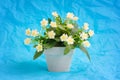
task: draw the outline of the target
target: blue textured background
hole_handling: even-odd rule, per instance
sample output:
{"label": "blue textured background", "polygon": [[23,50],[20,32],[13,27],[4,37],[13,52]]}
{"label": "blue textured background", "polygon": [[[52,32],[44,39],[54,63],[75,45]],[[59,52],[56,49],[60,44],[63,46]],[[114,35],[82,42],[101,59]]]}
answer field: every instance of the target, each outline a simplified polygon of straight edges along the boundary
{"label": "blue textured background", "polygon": [[[55,0],[1,0],[0,3],[0,80],[120,80],[120,0],[59,0],[61,1]],[[39,23],[42,18],[46,18],[51,17],[51,12],[53,11],[57,11],[63,18],[67,12],[72,12],[77,16],[79,17],[79,21],[78,21],[80,26],[84,23],[82,22],[87,22],[90,24],[90,28],[94,30],[95,31],[95,35],[90,41],[92,45],[91,46],[88,50],[91,56],[91,62],[89,62],[85,55],[79,50],[77,48],[73,58],[70,72],[62,73],[58,73],[48,72],[45,57],[43,54],[38,60],[33,61],[32,58],[35,50],[32,47],[23,45],[23,41],[26,37],[24,33],[26,28],[36,29],[40,29],[40,23]]]}

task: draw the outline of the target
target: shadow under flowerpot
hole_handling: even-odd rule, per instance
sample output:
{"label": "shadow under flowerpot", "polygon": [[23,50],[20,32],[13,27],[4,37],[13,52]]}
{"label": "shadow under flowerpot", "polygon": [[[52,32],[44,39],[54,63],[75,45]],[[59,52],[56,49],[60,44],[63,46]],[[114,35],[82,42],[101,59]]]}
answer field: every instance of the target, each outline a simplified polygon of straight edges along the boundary
{"label": "shadow under flowerpot", "polygon": [[30,61],[28,62],[27,62],[14,63],[7,65],[6,65],[8,70],[6,70],[10,73],[8,74],[13,74],[17,75],[18,73],[18,75],[23,74],[33,74],[37,73],[46,72],[48,71],[45,63],[41,62],[40,64],[35,62]]}

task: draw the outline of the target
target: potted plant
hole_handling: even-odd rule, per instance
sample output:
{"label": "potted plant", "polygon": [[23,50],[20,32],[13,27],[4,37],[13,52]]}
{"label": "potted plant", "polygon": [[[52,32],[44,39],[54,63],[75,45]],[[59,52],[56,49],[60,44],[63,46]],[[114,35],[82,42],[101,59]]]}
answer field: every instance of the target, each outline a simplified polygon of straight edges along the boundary
{"label": "potted plant", "polygon": [[90,61],[90,57],[88,53],[88,52],[85,47],[89,47],[90,45],[88,39],[94,35],[94,31],[90,30],[89,29],[89,24],[84,22],[83,27],[79,27],[77,23],[78,17],[74,16],[74,14],[69,12],[67,14],[65,19],[62,19],[58,13],[56,12],[52,12],[53,18],[53,19],[48,18],[47,20],[45,19],[44,19],[40,22],[41,26],[41,31],[39,32],[36,30],[32,30],[28,28],[26,31],[26,35],[29,37],[24,40],[24,43],[27,45],[31,43],[32,43],[34,48],[36,48],[36,51],[33,58],[34,60],[36,59],[44,53],[46,56],[46,57],[48,68],[49,71],[60,72],[70,71],[69,70],[70,65],[71,61],[71,58],[75,48],[78,48],[84,52]]}

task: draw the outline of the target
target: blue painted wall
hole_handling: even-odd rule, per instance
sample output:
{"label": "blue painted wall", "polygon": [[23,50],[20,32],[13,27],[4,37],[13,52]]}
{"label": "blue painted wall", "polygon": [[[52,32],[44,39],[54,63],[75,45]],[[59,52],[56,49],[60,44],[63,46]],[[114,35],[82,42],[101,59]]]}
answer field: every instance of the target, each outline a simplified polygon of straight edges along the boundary
{"label": "blue painted wall", "polygon": [[[0,80],[119,80],[120,78],[120,9],[120,0],[1,0],[0,3]],[[45,57],[43,54],[38,60],[33,61],[32,58],[35,50],[30,46],[24,46],[23,41],[26,37],[24,33],[26,28],[36,29],[40,29],[40,21],[44,18],[52,17],[51,14],[52,11],[56,11],[63,17],[65,17],[67,12],[73,12],[76,16],[80,17],[78,22],[81,27],[84,22],[88,22],[90,24],[90,28],[94,30],[95,32],[95,36],[90,40],[91,44],[91,46],[88,50],[91,56],[91,62],[89,62],[85,55],[79,50],[77,48],[74,54],[71,67],[71,71],[66,73],[56,73],[48,72]]]}

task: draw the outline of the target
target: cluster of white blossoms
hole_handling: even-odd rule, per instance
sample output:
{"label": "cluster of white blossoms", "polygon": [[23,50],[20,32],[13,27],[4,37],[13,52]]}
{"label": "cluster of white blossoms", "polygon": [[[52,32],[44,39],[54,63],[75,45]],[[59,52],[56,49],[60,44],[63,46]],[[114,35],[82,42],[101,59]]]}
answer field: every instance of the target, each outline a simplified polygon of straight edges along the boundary
{"label": "cluster of white blossoms", "polygon": [[74,38],[73,40],[72,36],[67,37],[69,36],[67,34],[63,34],[60,38],[60,39],[62,42],[65,41],[70,45],[70,44],[74,44]]}
{"label": "cluster of white blossoms", "polygon": [[90,45],[89,41],[87,40],[90,35],[91,38],[94,34],[94,32],[95,31],[91,30],[88,31],[89,28],[89,24],[88,23],[84,23],[83,28],[83,29],[89,32],[85,32],[80,33],[80,36],[82,40],[84,40],[82,44],[86,47],[89,47]]}
{"label": "cluster of white blossoms", "polygon": [[[79,20],[78,19],[78,17],[76,16],[73,15],[75,14],[68,12],[66,17],[68,18],[66,19],[71,19],[75,21]],[[40,22],[42,27],[43,25],[44,27],[48,25],[48,21],[45,19],[44,19]],[[51,27],[56,28],[57,27],[57,23],[52,21],[51,20],[50,25]],[[74,28],[73,24],[69,24],[68,22],[67,27],[70,29]],[[52,12],[52,14],[54,17],[58,17],[59,16],[57,12]]]}
{"label": "cluster of white blossoms", "polygon": [[[28,28],[26,31],[26,35],[29,36],[34,37],[38,36],[39,32],[36,30],[32,30],[32,31]],[[24,40],[24,44],[25,44],[27,45],[31,43],[31,38],[27,38]],[[41,43],[40,45],[39,43],[36,47],[37,51],[38,52],[43,50]]]}
{"label": "cluster of white blossoms", "polygon": [[86,41],[82,41],[84,42],[82,43],[85,47],[89,47],[90,45],[89,41],[87,40],[89,35],[91,38],[94,34],[94,31],[90,30],[89,29],[88,34],[84,32],[81,34],[80,35],[81,39]]}
{"label": "cluster of white blossoms", "polygon": [[25,30],[27,31],[25,32],[27,36],[33,36],[34,37],[38,35],[40,33],[36,30],[32,30],[32,32],[29,28]]}
{"label": "cluster of white blossoms", "polygon": [[[67,34],[62,34],[64,35],[60,36],[60,40],[63,42],[66,41],[70,46],[70,44],[74,44],[74,38],[73,40],[72,36],[68,36]],[[49,39],[54,39],[56,34],[55,33],[54,31],[49,31],[47,34]]]}
{"label": "cluster of white blossoms", "polygon": [[68,12],[66,17],[69,19],[77,21],[78,19],[78,17],[76,16],[73,15],[75,14]]}
{"label": "cluster of white blossoms", "polygon": [[[89,28],[89,24],[88,23],[84,23],[83,29],[87,31]],[[88,33],[91,38],[94,34],[94,31],[93,30],[89,30]]]}
{"label": "cluster of white blossoms", "polygon": [[[89,41],[88,41],[90,37],[92,37],[94,35],[94,31],[89,29],[89,24],[85,22],[83,25],[83,27],[81,28],[78,27],[76,22],[78,19],[78,17],[73,14],[74,13],[68,12],[66,15],[66,19],[62,19],[57,12],[52,12],[52,16],[54,17],[54,21],[52,21],[48,19],[48,20],[43,18],[40,22],[41,27],[42,26],[41,30],[43,29],[45,30],[42,30],[47,32],[44,32],[44,36],[39,33],[36,29],[34,30],[30,30],[30,28],[26,29],[25,34],[29,37],[24,40],[24,44],[29,45],[27,44],[34,43],[35,43],[34,47],[35,45],[36,51],[42,53],[46,47],[44,47],[44,43],[46,46],[46,40],[53,39],[53,41],[56,40],[55,42],[58,46],[60,43],[58,42],[63,42],[65,47],[69,45],[69,46],[73,46],[76,47],[80,45],[83,45],[85,47],[89,47],[91,45]],[[43,31],[39,31],[41,32]],[[59,40],[58,38],[59,36]],[[47,46],[49,46],[48,44]],[[55,46],[54,44],[53,46]],[[37,43],[37,46],[36,44]]]}
{"label": "cluster of white blossoms", "polygon": [[[78,17],[76,16],[74,16],[74,14],[70,12],[68,12],[66,17],[69,19],[71,19],[77,21],[78,19]],[[52,14],[54,17],[58,17],[59,16],[57,12],[52,12]]]}
{"label": "cluster of white blossoms", "polygon": [[[60,38],[61,41],[65,41],[69,44],[73,44],[74,42],[74,38],[73,40],[72,36],[67,37],[69,36],[67,34],[63,34]],[[71,19],[77,21],[78,19],[79,18],[73,15],[75,14],[68,12],[66,17],[69,19]],[[47,34],[49,39],[54,39],[56,34],[53,30],[52,31],[48,31]],[[41,26],[47,26],[48,25],[48,21],[44,19],[41,21]],[[57,27],[57,23],[52,21],[51,20],[50,25],[51,27],[56,28]],[[69,24],[69,23],[65,26],[70,29],[74,28],[73,24]],[[58,17],[59,16],[57,12],[52,12],[52,14],[54,17]]]}
{"label": "cluster of white blossoms", "polygon": [[[39,32],[36,30],[32,30],[32,31],[28,28],[27,30],[26,28],[25,34],[28,36],[34,37],[38,36]],[[31,39],[32,38],[27,38],[24,40],[24,44],[28,45],[29,43],[30,45]]]}

